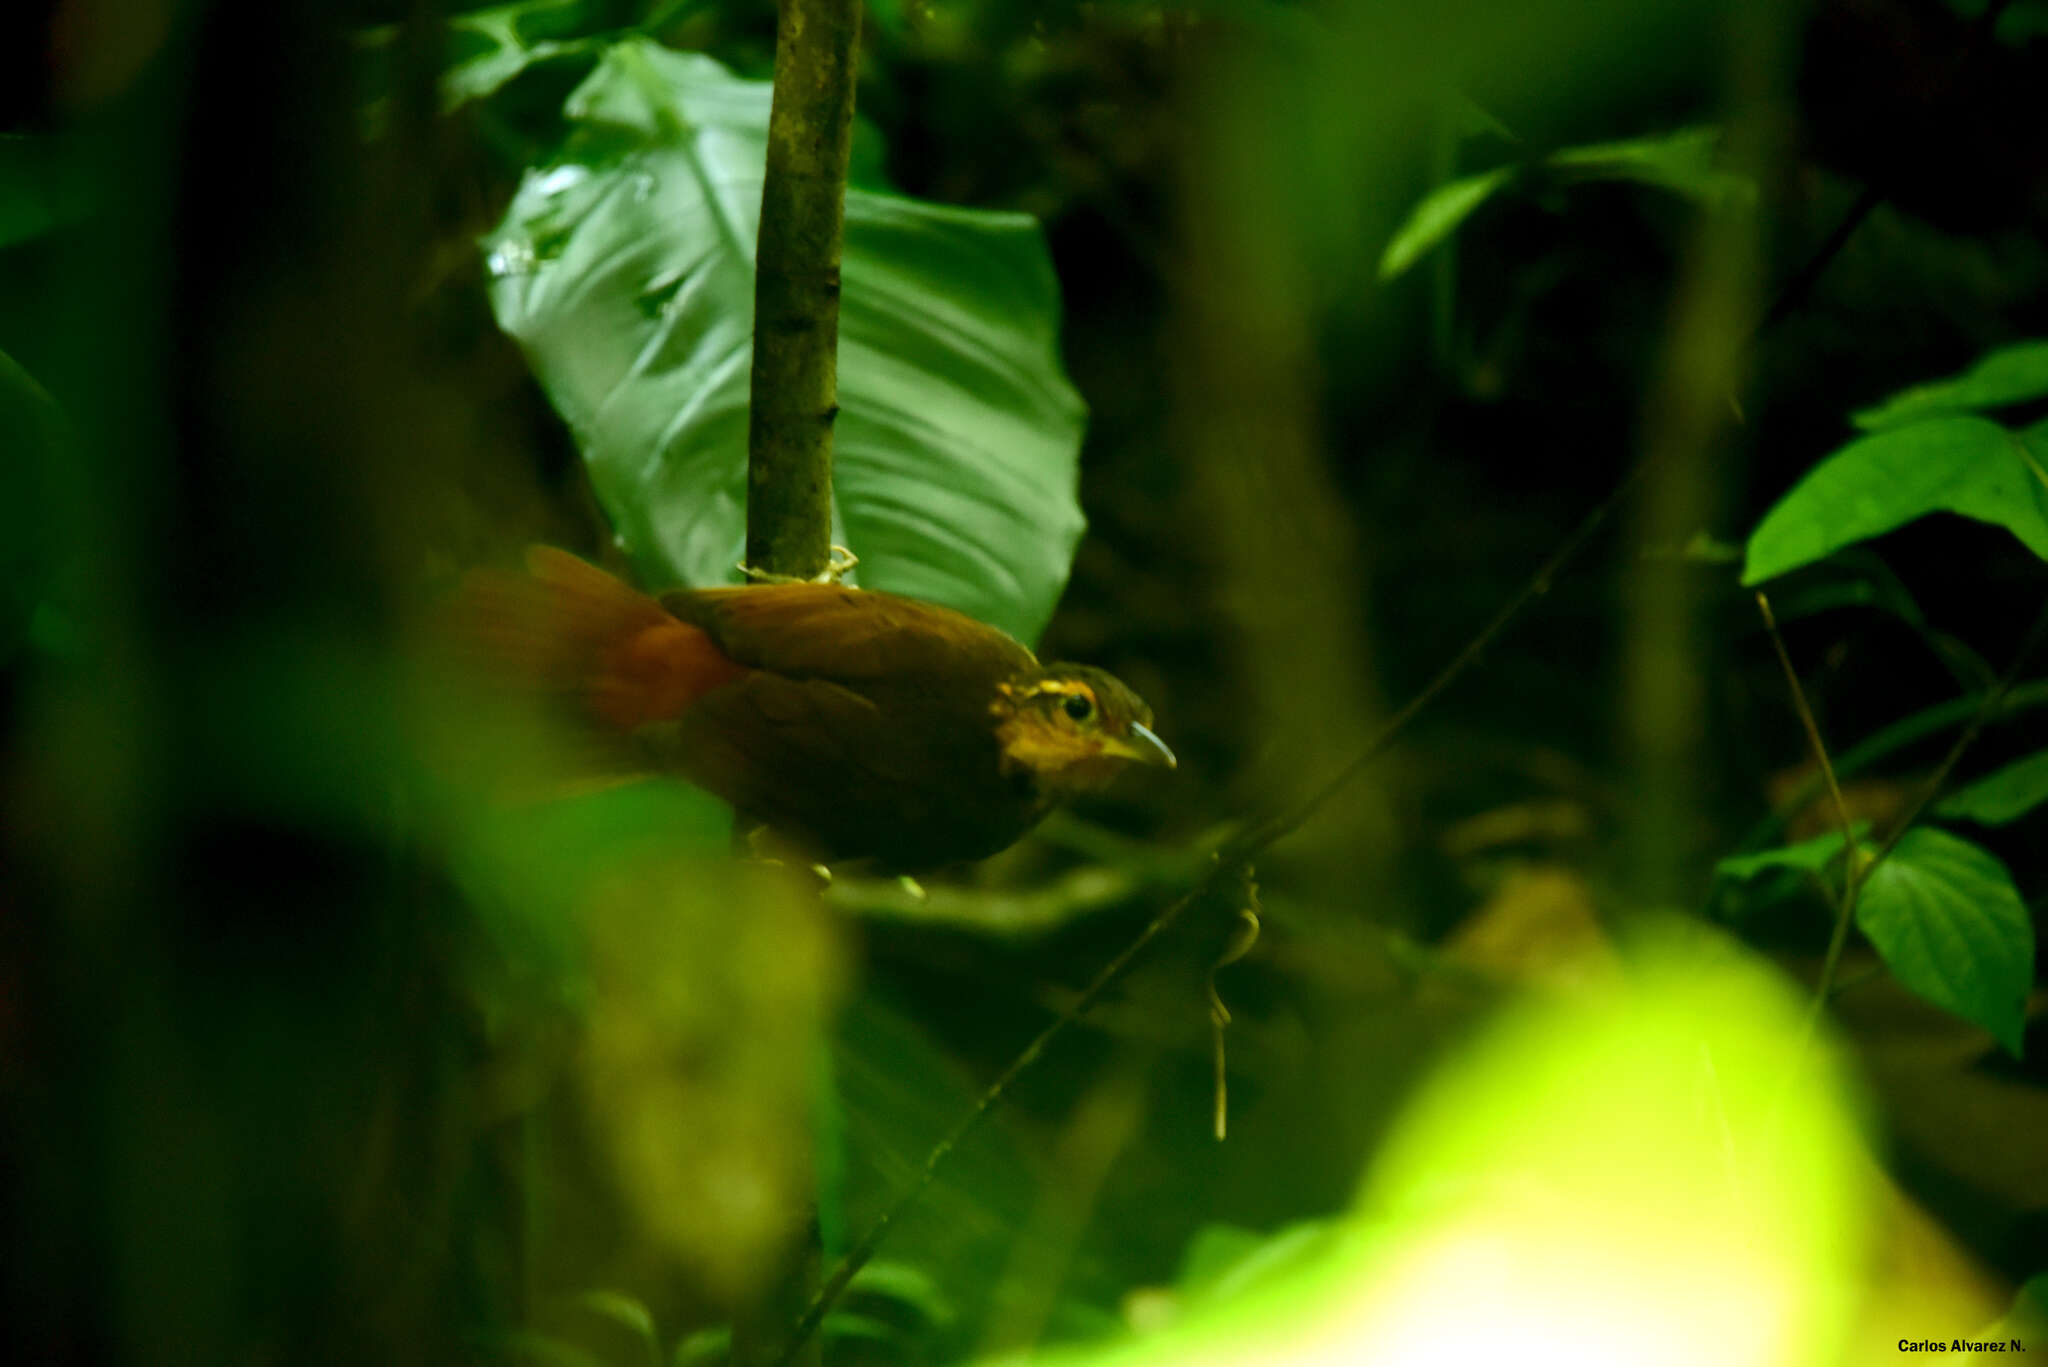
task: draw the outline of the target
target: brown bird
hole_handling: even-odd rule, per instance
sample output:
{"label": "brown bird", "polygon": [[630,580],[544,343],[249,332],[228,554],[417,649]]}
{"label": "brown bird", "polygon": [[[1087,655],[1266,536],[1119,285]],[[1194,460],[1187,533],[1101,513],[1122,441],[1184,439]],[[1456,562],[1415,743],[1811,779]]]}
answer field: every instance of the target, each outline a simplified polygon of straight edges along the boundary
{"label": "brown bird", "polygon": [[1175,756],[1151,729],[1152,711],[1133,691],[1105,671],[1075,664],[1043,664],[1008,635],[953,610],[893,594],[811,583],[680,591],[655,599],[564,551],[534,546],[524,575],[473,571],[457,598],[452,627],[490,677],[559,697],[586,723],[623,738],[824,863],[870,858],[891,871],[913,872],[986,857],[1011,845],[1065,798],[1103,786],[1131,763],[1175,767]]}

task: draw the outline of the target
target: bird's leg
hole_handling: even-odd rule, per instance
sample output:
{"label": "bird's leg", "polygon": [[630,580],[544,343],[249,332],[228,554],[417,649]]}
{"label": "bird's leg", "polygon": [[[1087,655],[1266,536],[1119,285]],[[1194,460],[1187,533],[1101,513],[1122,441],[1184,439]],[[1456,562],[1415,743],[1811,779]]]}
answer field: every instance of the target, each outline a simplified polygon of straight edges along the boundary
{"label": "bird's leg", "polygon": [[737,842],[744,850],[745,858],[768,867],[801,869],[816,879],[819,890],[830,887],[834,880],[832,872],[826,865],[805,859],[791,846],[766,825],[757,825],[746,828],[739,836]]}
{"label": "bird's leg", "polygon": [[827,566],[817,575],[809,578],[775,573],[757,568],[743,562],[737,565],[738,570],[752,583],[776,584],[813,583],[836,584],[859,563],[859,558],[849,548],[833,544]]}
{"label": "bird's leg", "polygon": [[773,869],[802,869],[817,880],[817,893],[822,894],[831,884],[831,870],[820,863],[812,863],[767,826],[747,826],[734,842],[745,852],[745,859]]}

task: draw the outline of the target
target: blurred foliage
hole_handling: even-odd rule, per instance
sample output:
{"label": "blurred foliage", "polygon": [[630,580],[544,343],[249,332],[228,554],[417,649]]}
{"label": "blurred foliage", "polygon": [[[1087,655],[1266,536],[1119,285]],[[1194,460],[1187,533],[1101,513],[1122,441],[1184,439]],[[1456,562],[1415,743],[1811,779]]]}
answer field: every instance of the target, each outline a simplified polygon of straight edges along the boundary
{"label": "blurred foliage", "polygon": [[84,161],[55,137],[13,133],[0,135],[0,248],[41,237],[79,219],[93,207]]}
{"label": "blurred foliage", "polygon": [[[1924,0],[1411,7],[1255,0],[878,0],[868,8],[849,237],[840,510],[867,584],[941,596],[1136,685],[1184,761],[1173,780],[1111,792],[998,858],[911,890],[735,858],[722,806],[670,782],[564,791],[564,739],[446,679],[434,617],[461,571],[536,539],[626,558],[649,581],[724,579],[737,556],[748,273],[776,10],[768,0],[530,0],[493,4],[36,4],[0,89],[0,1075],[0,1349],[10,1361],[705,1363],[769,1358],[817,1275],[917,1180],[933,1143],[1241,824],[1318,782],[1460,648],[1640,459],[1635,495],[1379,765],[1260,861],[1261,941],[1221,973],[1231,918],[1190,914],[945,1162],[822,1323],[817,1357],[834,1367],[1014,1360],[1574,1360],[1860,1363],[1916,1339],[2038,1339],[2048,1192],[2040,975],[2048,657],[1986,711],[2048,589],[2048,144],[2034,131],[2048,57],[2041,4]],[[1843,794],[1853,854],[1750,590],[1762,582]],[[1229,1141],[1217,1145],[1210,983],[1228,1004]],[[1850,873],[1899,837],[1859,890],[1840,971],[1819,981]],[[1982,731],[1911,830],[1928,779],[1974,721]]]}
{"label": "blurred foliage", "polygon": [[1972,821],[1985,825],[2005,825],[2017,820],[2048,801],[2048,750],[2018,760],[1944,798],[1935,808],[1936,814],[1950,819]]}
{"label": "blurred foliage", "polygon": [[1780,984],[1726,951],[1642,949],[1632,984],[1512,1012],[1440,1069],[1390,1135],[1365,1182],[1355,1213],[1331,1228],[1285,1231],[1216,1267],[1213,1232],[1155,1333],[1106,1348],[1044,1353],[1034,1362],[1217,1363],[1552,1360],[1591,1363],[1805,1363],[1830,1360],[1853,1335],[1855,1278],[1865,1237],[1853,1101],[1835,1070],[1803,1054],[1796,1006]]}
{"label": "blurred foliage", "polygon": [[1605,180],[1636,182],[1684,196],[1711,210],[1754,207],[1756,187],[1750,180],[1715,167],[1714,154],[1721,137],[1717,129],[1695,127],[1664,136],[1562,149],[1550,154],[1531,168],[1503,167],[1441,185],[1418,203],[1387,245],[1380,262],[1380,277],[1391,280],[1405,271],[1496,193],[1522,179],[1531,194]]}

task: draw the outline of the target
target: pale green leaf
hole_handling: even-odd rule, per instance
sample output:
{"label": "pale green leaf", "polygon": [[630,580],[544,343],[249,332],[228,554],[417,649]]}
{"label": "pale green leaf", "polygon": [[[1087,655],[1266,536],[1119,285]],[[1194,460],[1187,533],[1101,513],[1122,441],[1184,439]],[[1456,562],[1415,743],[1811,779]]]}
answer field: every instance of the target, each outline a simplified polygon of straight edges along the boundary
{"label": "pale green leaf", "polygon": [[1856,904],[1856,921],[1901,983],[1925,999],[1989,1031],[2014,1056],[2021,1055],[2025,1000],[2033,976],[2034,940],[2031,920],[2004,864],[1988,850],[1943,831],[1921,828],[1909,831],[1887,859],[1870,873]]}
{"label": "pale green leaf", "polygon": [[1959,416],[1933,419],[1859,438],[1826,458],[1768,512],[1749,539],[1743,582],[1749,586],[1819,560],[1833,552],[1935,512],[1951,512],[2007,528],[2038,556],[2048,559],[2048,475],[2042,471],[2042,432],[2017,433],[1981,417]]}
{"label": "pale green leaf", "polygon": [[1889,428],[1939,414],[1988,410],[2048,398],[2048,340],[2028,340],[1992,352],[1961,374],[1904,390],[1880,404],[1854,414],[1853,422],[1866,430]]}
{"label": "pale green leaf", "polygon": [[[632,39],[612,47],[566,106],[577,135],[558,164],[530,173],[500,227],[484,241],[499,323],[517,339],[581,448],[617,539],[649,585],[731,583],[743,549],[754,255],[770,94],[767,83],[740,80],[711,59]],[[861,583],[950,605],[1030,642],[1051,614],[1084,524],[1076,499],[1077,457],[1085,410],[1058,362],[1059,290],[1038,224],[1026,215],[969,211],[854,189],[847,194],[835,455],[835,538],[861,556]]]}

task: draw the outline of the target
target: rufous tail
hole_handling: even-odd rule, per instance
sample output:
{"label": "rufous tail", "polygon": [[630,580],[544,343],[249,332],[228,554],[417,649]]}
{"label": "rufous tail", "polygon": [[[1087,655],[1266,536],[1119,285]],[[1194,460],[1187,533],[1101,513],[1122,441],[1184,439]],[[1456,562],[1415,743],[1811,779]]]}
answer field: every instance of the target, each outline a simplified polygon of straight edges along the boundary
{"label": "rufous tail", "polygon": [[700,696],[748,672],[725,657],[703,631],[677,620],[652,598],[566,551],[535,545],[526,552],[527,574],[484,569],[470,572],[451,606],[449,636],[460,663],[491,685],[573,701],[588,718],[620,733],[679,716]]}

